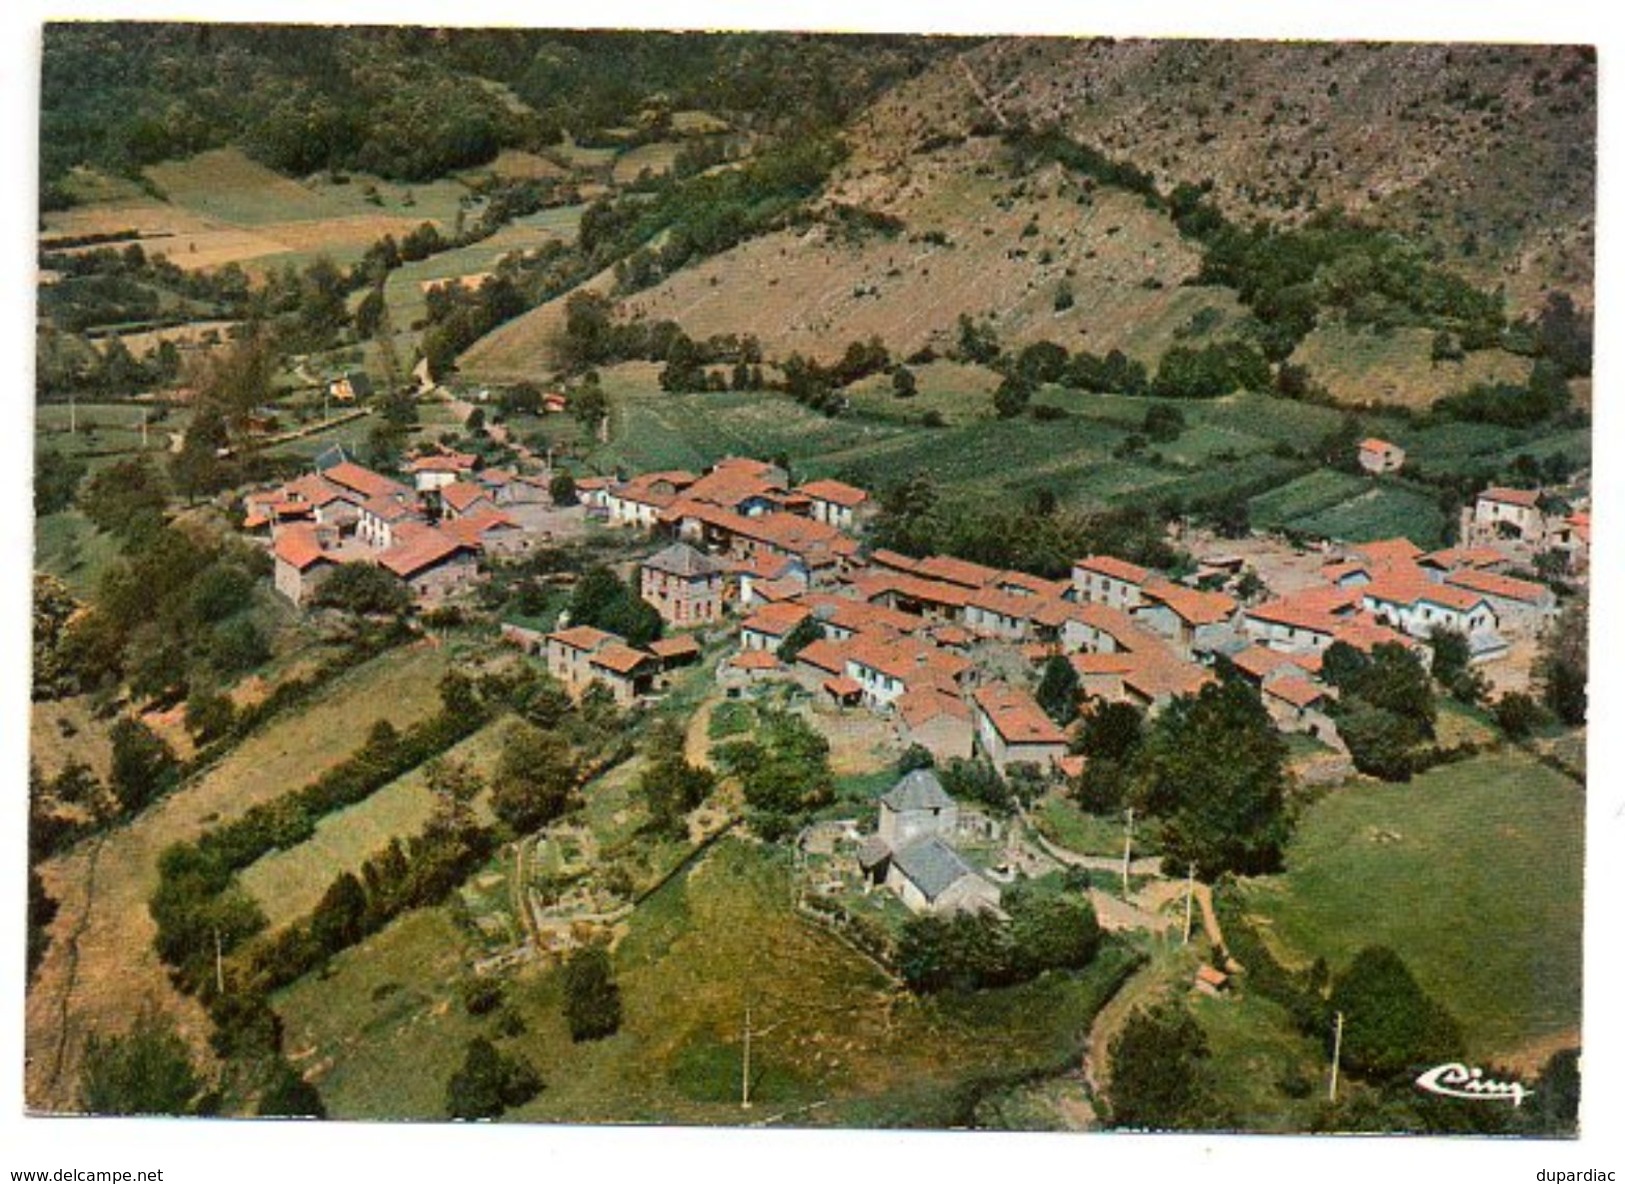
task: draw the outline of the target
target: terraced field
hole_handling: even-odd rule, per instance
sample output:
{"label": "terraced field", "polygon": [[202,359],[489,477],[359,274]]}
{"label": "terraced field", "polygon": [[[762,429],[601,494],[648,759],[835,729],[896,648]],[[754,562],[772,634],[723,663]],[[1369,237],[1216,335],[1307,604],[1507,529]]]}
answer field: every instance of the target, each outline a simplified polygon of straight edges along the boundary
{"label": "terraced field", "polygon": [[[358,874],[367,858],[385,848],[394,837],[403,840],[420,832],[435,810],[435,799],[427,784],[424,769],[420,766],[351,807],[322,817],[312,838],[296,847],[266,855],[241,873],[242,885],[259,904],[274,929],[310,913],[335,878],[346,871]],[[448,759],[464,761],[484,776],[494,768],[507,718],[493,722],[447,752]],[[475,814],[489,821],[483,795],[474,804]]]}

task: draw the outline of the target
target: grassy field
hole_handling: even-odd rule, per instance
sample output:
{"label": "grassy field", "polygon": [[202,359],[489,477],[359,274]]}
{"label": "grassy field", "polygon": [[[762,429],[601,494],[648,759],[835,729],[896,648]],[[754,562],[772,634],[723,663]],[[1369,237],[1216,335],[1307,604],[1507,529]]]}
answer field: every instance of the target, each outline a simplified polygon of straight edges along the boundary
{"label": "grassy field", "polygon": [[87,596],[95,587],[102,572],[119,553],[118,543],[113,536],[97,530],[83,514],[75,509],[35,518],[35,546],[34,563],[36,568],[61,578],[77,596]]}
{"label": "grassy field", "polygon": [[493,271],[501,259],[511,253],[535,249],[554,239],[567,242],[574,239],[585,206],[570,206],[545,210],[510,222],[490,237],[463,247],[404,264],[389,275],[385,285],[385,294],[393,324],[397,330],[405,329],[425,318],[428,304],[422,285],[469,276],[477,276]]}
{"label": "grassy field", "polygon": [[202,1051],[209,1025],[196,1001],[176,993],[152,946],[155,929],[147,905],[158,883],[157,864],[161,853],[173,843],[192,840],[205,830],[304,783],[352,753],[374,719],[385,718],[402,728],[428,715],[439,704],[436,683],[450,662],[445,650],[416,645],[392,651],[341,675],[302,709],[281,716],[240,744],[204,774],[110,833],[100,844],[83,844],[39,866],[48,891],[61,902],[52,943],[29,991],[27,1004],[28,1096],[31,1105],[60,1109],[74,1104],[79,1056],[87,1033],[122,1030],[145,1002],[176,1018],[182,1034]]}
{"label": "grassy field", "polygon": [[1337,972],[1364,946],[1384,943],[1399,953],[1424,987],[1462,1023],[1472,1057],[1510,1056],[1526,1045],[1579,1029],[1584,793],[1573,783],[1518,752],[1483,756],[1430,771],[1407,785],[1351,784],[1324,797],[1308,810],[1287,852],[1286,874],[1245,884],[1246,905],[1291,959],[1304,962],[1323,955]]}
{"label": "grassy field", "polygon": [[[1297,1031],[1283,1008],[1257,992],[1233,992],[1220,997],[1191,994],[1188,1007],[1208,1038],[1209,1054],[1205,1069],[1239,1130],[1296,1134],[1308,1128],[1325,1096],[1326,1059],[1320,1047]],[[1292,1097],[1283,1084],[1296,1091],[1310,1087],[1306,1096]]]}
{"label": "grassy field", "polygon": [[[1109,817],[1087,813],[1070,798],[1061,792],[1051,792],[1044,797],[1033,812],[1034,820],[1040,832],[1052,841],[1070,850],[1084,854],[1120,857],[1124,847],[1124,820],[1121,816]],[[1156,846],[1142,833],[1136,833],[1135,857],[1156,854]]]}
{"label": "grassy field", "polygon": [[1340,321],[1326,321],[1309,334],[1292,356],[1292,362],[1308,366],[1315,380],[1324,385],[1340,403],[1426,407],[1442,396],[1462,391],[1477,383],[1521,383],[1527,380],[1532,361],[1497,349],[1473,352],[1460,361],[1435,363],[1430,359],[1434,331],[1423,328],[1400,328],[1386,334],[1351,328]]}
{"label": "grassy field", "polygon": [[[435,809],[435,798],[427,786],[422,766],[388,784],[356,805],[322,817],[312,838],[289,850],[276,851],[255,862],[240,874],[243,885],[259,904],[274,928],[310,913],[334,879],[343,871],[357,872],[368,857],[383,849],[393,837],[404,839],[420,832]],[[508,722],[506,718],[491,723],[449,751],[448,758],[465,761],[483,775],[494,769],[502,733]],[[475,813],[484,816],[484,797],[476,800]]]}
{"label": "grassy field", "polygon": [[[526,1031],[501,1045],[532,1060],[548,1084],[541,1096],[507,1117],[535,1121],[612,1121],[739,1122],[740,1031],[748,992],[757,1036],[752,1046],[754,1120],[899,1125],[949,1122],[962,1105],[966,1081],[1056,1064],[1079,1042],[1128,955],[1111,945],[1088,973],[972,997],[916,1001],[896,996],[872,966],[789,910],[782,854],[730,840],[641,906],[614,955],[625,1010],[621,1032],[605,1041],[572,1045],[561,1015],[557,974],[527,971],[508,985],[509,1007],[523,1019]],[[492,1024],[470,1018],[454,999],[466,936],[440,911],[414,912],[336,960],[330,975],[303,979],[276,999],[297,1065],[317,1067],[314,1079],[334,1117],[440,1117],[445,1085],[473,1034],[492,1035]]]}

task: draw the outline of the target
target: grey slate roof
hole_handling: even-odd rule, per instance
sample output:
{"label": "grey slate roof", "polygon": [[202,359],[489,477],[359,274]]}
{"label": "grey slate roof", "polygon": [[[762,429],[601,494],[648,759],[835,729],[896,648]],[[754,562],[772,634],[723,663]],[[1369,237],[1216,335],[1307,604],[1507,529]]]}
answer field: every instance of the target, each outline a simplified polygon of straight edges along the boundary
{"label": "grey slate roof", "polygon": [[888,843],[877,835],[873,835],[864,840],[859,849],[857,857],[860,868],[866,871],[872,868],[891,856],[891,849]]}
{"label": "grey slate roof", "polygon": [[928,769],[916,769],[907,774],[881,797],[881,802],[894,811],[904,811],[945,808],[954,804],[953,800],[946,792],[935,773]]}
{"label": "grey slate roof", "polygon": [[912,841],[892,853],[892,862],[906,878],[915,884],[928,901],[934,901],[951,886],[966,876],[975,875],[974,869],[948,844],[939,837],[932,835]]}
{"label": "grey slate roof", "polygon": [[643,566],[679,576],[694,576],[715,574],[723,571],[722,565],[685,543],[679,542],[671,545],[644,560]]}

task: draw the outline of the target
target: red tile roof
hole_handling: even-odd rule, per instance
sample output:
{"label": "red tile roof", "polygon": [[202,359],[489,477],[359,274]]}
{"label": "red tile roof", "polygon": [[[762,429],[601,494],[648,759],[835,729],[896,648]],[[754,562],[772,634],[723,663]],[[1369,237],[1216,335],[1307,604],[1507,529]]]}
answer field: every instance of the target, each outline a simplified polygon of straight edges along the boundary
{"label": "red tile roof", "polygon": [[1143,584],[1151,574],[1150,570],[1109,555],[1092,555],[1075,561],[1073,568],[1098,573],[1113,579],[1136,585]]}
{"label": "red tile roof", "polygon": [[555,641],[568,648],[590,652],[610,644],[623,644],[623,640],[618,635],[586,625],[578,625],[549,633],[546,638],[550,642]]}
{"label": "red tile roof", "polygon": [[326,479],[369,498],[399,496],[407,496],[411,493],[404,485],[351,461],[343,461],[324,470],[322,474]]}
{"label": "red tile roof", "polygon": [[1360,441],[1359,448],[1363,451],[1385,451],[1400,447],[1392,443],[1378,438],[1371,437]]}
{"label": "red tile roof", "polygon": [[1144,587],[1144,595],[1165,605],[1186,623],[1195,626],[1217,623],[1228,620],[1236,612],[1237,602],[1223,593],[1201,591],[1159,578],[1148,580]]}
{"label": "red tile roof", "polygon": [[510,532],[519,530],[518,523],[500,510],[488,509],[442,523],[440,529],[456,538],[475,546],[483,546],[489,532]]}
{"label": "red tile roof", "polygon": [[1002,573],[996,569],[950,556],[933,555],[919,561],[914,571],[919,575],[972,589],[982,588],[994,583],[999,579]]}
{"label": "red tile roof", "polygon": [[781,664],[773,653],[763,650],[744,650],[732,656],[729,660],[729,665],[746,670],[773,670],[781,668]]}
{"label": "red tile roof", "polygon": [[1007,744],[1032,744],[1061,745],[1065,743],[1065,733],[1038,705],[1031,695],[1002,682],[994,682],[977,689],[973,695],[974,702]]}
{"label": "red tile roof", "polygon": [[1408,538],[1397,537],[1358,544],[1348,548],[1353,554],[1364,557],[1373,564],[1410,564],[1423,553],[1423,549]]}
{"label": "red tile roof", "polygon": [[459,514],[465,512],[469,507],[482,500],[489,501],[489,492],[478,484],[461,481],[455,481],[441,488],[439,494],[443,503]]}
{"label": "red tile roof", "polygon": [[1097,653],[1082,652],[1069,655],[1068,660],[1079,675],[1120,675],[1137,667],[1141,661],[1131,652]]}
{"label": "red tile roof", "polygon": [[1483,600],[1483,596],[1448,584],[1436,584],[1417,568],[1407,570],[1395,568],[1383,572],[1370,584],[1359,589],[1362,597],[1371,601],[1411,606],[1424,601],[1460,612],[1468,612]]}
{"label": "red tile roof", "polygon": [[473,469],[479,458],[471,454],[456,452],[444,452],[415,458],[405,466],[405,470],[412,473],[425,472],[461,472]]}
{"label": "red tile roof", "polygon": [[797,656],[797,661],[827,673],[836,674],[844,673],[846,659],[850,646],[850,642],[838,642],[826,638],[816,640],[800,650]]}
{"label": "red tile roof", "polygon": [[667,638],[656,639],[648,644],[647,648],[650,653],[662,659],[667,659],[697,655],[701,652],[699,644],[692,635],[683,634]]}
{"label": "red tile roof", "polygon": [[959,695],[949,694],[931,686],[908,690],[895,701],[897,711],[907,726],[915,728],[941,716],[963,721],[969,721],[970,710]]}
{"label": "red tile roof", "polygon": [[1491,486],[1478,494],[1478,500],[1486,500],[1530,508],[1537,506],[1540,494],[1538,490],[1518,489]]}
{"label": "red tile roof", "polygon": [[869,495],[865,490],[830,478],[805,483],[796,490],[807,497],[845,507],[855,507],[868,500]]}
{"label": "red tile roof", "polygon": [[289,564],[302,573],[319,563],[333,564],[337,560],[325,553],[318,539],[314,527],[292,525],[281,530],[273,543],[273,553],[277,559]]}
{"label": "red tile roof", "polygon": [[1537,604],[1550,599],[1552,595],[1551,590],[1544,584],[1474,569],[1453,571],[1445,577],[1447,585],[1453,585],[1479,594],[1533,604]]}
{"label": "red tile roof", "polygon": [[1294,675],[1287,675],[1265,684],[1262,693],[1285,701],[1298,708],[1305,708],[1326,697],[1326,690],[1301,677]]}
{"label": "red tile roof", "polygon": [[741,629],[758,633],[771,637],[784,637],[813,612],[807,605],[791,601],[766,604],[754,612],[742,622]]}
{"label": "red tile roof", "polygon": [[1508,562],[1508,557],[1494,547],[1486,546],[1465,547],[1457,546],[1433,552],[1421,557],[1417,563],[1448,570],[1464,567],[1482,568]]}
{"label": "red tile roof", "polygon": [[1290,666],[1298,670],[1319,668],[1319,655],[1314,655],[1314,667],[1306,665],[1310,660],[1309,656],[1287,654],[1254,644],[1229,658],[1237,668],[1247,674],[1259,679],[1265,678],[1283,666]]}
{"label": "red tile roof", "polygon": [[282,493],[286,498],[305,502],[320,507],[339,499],[354,500],[355,494],[318,473],[305,474],[283,486]]}
{"label": "red tile roof", "polygon": [[628,675],[654,659],[649,653],[618,643],[612,643],[593,652],[589,659],[590,666],[607,670],[619,675]]}
{"label": "red tile roof", "polygon": [[870,634],[858,634],[850,641],[846,656],[848,662],[857,664],[902,682],[906,688],[922,685],[934,685],[951,690],[971,665],[967,658],[916,637],[889,638]]}
{"label": "red tile roof", "polygon": [[824,689],[833,695],[843,699],[861,695],[863,689],[861,684],[849,677],[843,675],[825,679],[822,685]]}
{"label": "red tile roof", "polygon": [[444,531],[427,527],[377,554],[377,562],[403,579],[408,579],[430,568],[452,559],[459,554],[475,554],[477,547]]}

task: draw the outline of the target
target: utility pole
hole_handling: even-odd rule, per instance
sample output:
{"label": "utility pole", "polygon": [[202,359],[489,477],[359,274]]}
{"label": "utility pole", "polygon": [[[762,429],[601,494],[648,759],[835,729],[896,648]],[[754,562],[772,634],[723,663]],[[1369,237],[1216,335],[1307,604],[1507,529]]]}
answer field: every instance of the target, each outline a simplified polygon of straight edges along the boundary
{"label": "utility pole", "polygon": [[74,392],[70,391],[69,399],[70,411],[70,435],[76,434],[76,397]]}
{"label": "utility pole", "polygon": [[219,928],[217,924],[214,928],[216,973],[217,983],[217,994],[223,996],[225,992],[223,974],[223,951]]}
{"label": "utility pole", "polygon": [[751,1011],[747,1003],[745,1013],[744,1039],[743,1046],[741,1109],[747,1110],[751,1108],[750,1091]]}
{"label": "utility pole", "polygon": [[1130,896],[1130,869],[1132,846],[1134,814],[1134,810],[1131,806],[1127,808],[1125,843],[1122,868],[1122,893],[1125,900]]}
{"label": "utility pole", "polygon": [[1338,1011],[1335,1018],[1334,1045],[1329,1090],[1329,1100],[1335,1104],[1337,1098],[1337,1093],[1341,1047],[1344,1025],[1344,1012]]}
{"label": "utility pole", "polygon": [[1190,863],[1187,881],[1187,891],[1185,905],[1184,933],[1183,944],[1189,945],[1192,927],[1192,909],[1194,890],[1194,863]]}
{"label": "utility pole", "polygon": [[142,450],[145,451],[148,446],[148,412],[143,408],[140,422],[142,438]]}

